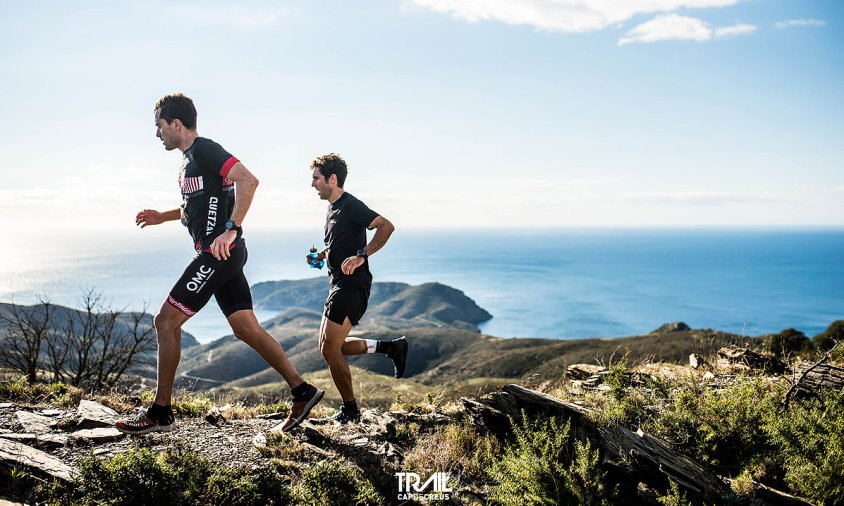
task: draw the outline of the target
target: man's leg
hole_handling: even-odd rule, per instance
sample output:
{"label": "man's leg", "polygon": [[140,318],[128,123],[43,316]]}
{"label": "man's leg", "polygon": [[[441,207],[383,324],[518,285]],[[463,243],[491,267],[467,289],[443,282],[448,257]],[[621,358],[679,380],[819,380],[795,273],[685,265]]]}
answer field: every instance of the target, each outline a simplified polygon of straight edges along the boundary
{"label": "man's leg", "polygon": [[[320,329],[320,350],[328,366],[335,384],[343,401],[348,402],[355,400],[354,392],[350,370],[346,361],[342,350],[347,336],[352,327],[351,321],[346,317],[342,325],[336,323],[323,316]],[[351,346],[357,346],[354,342]]]}
{"label": "man's leg", "polygon": [[230,315],[228,319],[235,336],[257,351],[263,359],[281,375],[292,390],[303,383],[303,379],[287,357],[281,345],[261,327],[252,310],[240,310]]}
{"label": "man's leg", "polygon": [[160,406],[167,406],[171,404],[172,394],[176,371],[180,360],[181,346],[181,327],[190,318],[165,301],[154,319],[154,323],[158,344],[157,387],[154,403]]}

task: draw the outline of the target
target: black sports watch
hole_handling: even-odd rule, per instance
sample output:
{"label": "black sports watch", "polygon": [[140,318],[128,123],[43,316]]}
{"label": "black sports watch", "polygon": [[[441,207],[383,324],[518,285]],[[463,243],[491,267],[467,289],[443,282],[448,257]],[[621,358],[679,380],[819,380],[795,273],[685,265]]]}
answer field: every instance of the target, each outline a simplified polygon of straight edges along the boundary
{"label": "black sports watch", "polygon": [[359,256],[364,258],[365,259],[369,258],[368,257],[368,255],[366,251],[366,248],[365,247],[360,249],[356,252],[356,256]]}
{"label": "black sports watch", "polygon": [[225,226],[226,230],[233,230],[237,232],[242,232],[242,228],[236,225],[234,221],[233,220],[229,220],[225,222]]}

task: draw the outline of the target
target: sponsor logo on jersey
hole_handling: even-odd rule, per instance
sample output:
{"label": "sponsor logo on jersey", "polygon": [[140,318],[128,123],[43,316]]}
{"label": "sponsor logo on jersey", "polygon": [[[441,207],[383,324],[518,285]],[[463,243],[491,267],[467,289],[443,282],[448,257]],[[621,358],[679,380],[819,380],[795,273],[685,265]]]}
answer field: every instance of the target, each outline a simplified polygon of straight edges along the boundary
{"label": "sponsor logo on jersey", "polygon": [[186,287],[189,291],[197,293],[202,289],[215,272],[215,270],[208,266],[201,265],[197,271],[186,285]]}
{"label": "sponsor logo on jersey", "polygon": [[208,218],[206,228],[206,236],[210,235],[214,230],[217,221],[218,197],[210,197],[209,200],[208,214]]}

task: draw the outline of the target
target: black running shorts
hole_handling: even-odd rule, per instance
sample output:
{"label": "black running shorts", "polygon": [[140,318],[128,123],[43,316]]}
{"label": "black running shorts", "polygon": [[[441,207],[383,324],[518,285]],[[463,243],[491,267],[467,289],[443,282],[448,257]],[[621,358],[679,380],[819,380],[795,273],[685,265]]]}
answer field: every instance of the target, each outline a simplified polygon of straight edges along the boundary
{"label": "black running shorts", "polygon": [[337,287],[335,286],[331,288],[325,304],[325,310],[324,314],[327,319],[340,325],[344,324],[346,318],[348,317],[352,325],[357,325],[367,309],[369,295],[366,289],[357,287]]}
{"label": "black running shorts", "polygon": [[230,249],[231,256],[225,260],[218,260],[209,252],[200,252],[187,267],[181,277],[173,287],[167,299],[168,303],[188,316],[192,316],[204,307],[214,294],[220,308],[226,317],[239,310],[252,309],[252,299],[250,289],[242,269],[248,257],[245,245]]}

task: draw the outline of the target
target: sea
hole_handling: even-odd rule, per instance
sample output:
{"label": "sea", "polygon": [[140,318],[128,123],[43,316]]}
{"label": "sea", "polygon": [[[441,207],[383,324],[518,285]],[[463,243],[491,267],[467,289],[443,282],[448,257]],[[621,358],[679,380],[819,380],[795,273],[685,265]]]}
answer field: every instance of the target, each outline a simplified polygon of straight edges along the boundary
{"label": "sea", "polygon": [[[479,327],[486,334],[502,337],[535,337],[557,339],[630,336],[647,333],[668,322],[682,321],[694,328],[711,328],[755,337],[793,327],[810,337],[823,331],[831,322],[844,318],[844,228],[754,228],[628,229],[398,230],[386,246],[369,261],[376,281],[394,281],[415,284],[438,282],[457,288],[494,316]],[[5,248],[0,266],[0,302],[31,304],[40,298],[73,307],[88,290],[101,295],[104,303],[114,309],[156,311],[193,254],[188,236],[148,229],[123,237],[95,233],[82,243],[56,241]],[[250,283],[326,276],[326,272],[310,268],[303,260],[312,244],[320,245],[321,232],[247,231],[248,260],[245,270]],[[201,342],[208,342],[231,333],[214,300],[183,327]],[[257,310],[260,321],[271,318],[277,312]]]}

